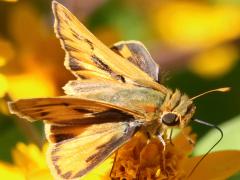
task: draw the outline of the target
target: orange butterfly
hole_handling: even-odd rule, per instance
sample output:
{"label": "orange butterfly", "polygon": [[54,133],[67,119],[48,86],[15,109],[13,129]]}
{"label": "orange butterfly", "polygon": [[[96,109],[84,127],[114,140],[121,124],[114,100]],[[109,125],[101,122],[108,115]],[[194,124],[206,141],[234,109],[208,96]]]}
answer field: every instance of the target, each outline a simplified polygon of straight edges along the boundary
{"label": "orange butterfly", "polygon": [[135,41],[125,41],[114,44],[110,49],[101,42],[92,34],[63,6],[54,0],[52,6],[55,18],[55,32],[60,41],[62,46],[66,53],[65,65],[78,79],[67,83],[64,88],[66,96],[51,98],[46,98],[24,99],[9,103],[11,112],[32,122],[38,120],[44,120],[46,137],[50,143],[49,150],[47,156],[49,164],[53,173],[56,178],[71,179],[79,178],[87,173],[104,160],[125,143],[138,131],[144,131],[148,133],[150,138],[157,136],[164,144],[163,134],[171,127],[177,126],[182,128],[186,126],[195,112],[195,107],[191,99],[186,95],[177,90],[173,92],[162,85],[158,83],[159,68],[152,58],[147,50],[142,43]]}

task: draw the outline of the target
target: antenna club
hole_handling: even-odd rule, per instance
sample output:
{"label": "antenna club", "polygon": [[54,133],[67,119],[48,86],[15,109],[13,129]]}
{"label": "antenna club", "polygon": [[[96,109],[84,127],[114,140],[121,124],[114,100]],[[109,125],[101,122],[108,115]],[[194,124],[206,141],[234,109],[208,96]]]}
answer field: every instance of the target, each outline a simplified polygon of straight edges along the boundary
{"label": "antenna club", "polygon": [[215,92],[227,92],[231,90],[231,88],[229,87],[222,87],[224,88],[220,88],[207,91],[198,95],[191,98],[191,100],[195,100],[197,98],[210,93]]}
{"label": "antenna club", "polygon": [[231,90],[231,87],[225,87],[217,89],[221,92],[227,92]]}

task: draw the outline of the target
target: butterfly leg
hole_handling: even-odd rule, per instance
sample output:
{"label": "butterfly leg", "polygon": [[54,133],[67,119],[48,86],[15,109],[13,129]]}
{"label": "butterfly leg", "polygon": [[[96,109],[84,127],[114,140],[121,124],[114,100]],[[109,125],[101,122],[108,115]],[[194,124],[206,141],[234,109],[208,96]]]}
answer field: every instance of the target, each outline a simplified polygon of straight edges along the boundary
{"label": "butterfly leg", "polygon": [[157,136],[159,140],[162,144],[163,146],[162,155],[162,159],[163,163],[162,161],[164,172],[166,168],[165,164],[166,164],[165,152],[166,148],[166,143],[164,139],[163,138],[163,133],[158,134]]}
{"label": "butterfly leg", "polygon": [[157,135],[158,138],[163,145],[163,153],[165,151],[166,147],[166,143],[163,138],[162,136],[162,132],[161,134]]}
{"label": "butterfly leg", "polygon": [[174,146],[172,139],[173,131],[173,127],[170,131],[168,139],[169,139],[171,145]]}
{"label": "butterfly leg", "polygon": [[195,145],[195,141],[190,137],[186,134],[184,133],[186,132],[182,131],[183,136],[188,140],[189,144],[194,145]]}

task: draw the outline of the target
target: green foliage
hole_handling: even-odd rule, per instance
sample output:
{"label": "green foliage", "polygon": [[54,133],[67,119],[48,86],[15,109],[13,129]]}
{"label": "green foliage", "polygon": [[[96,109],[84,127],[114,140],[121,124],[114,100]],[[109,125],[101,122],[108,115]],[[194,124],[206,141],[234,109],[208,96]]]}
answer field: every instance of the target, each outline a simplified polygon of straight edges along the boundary
{"label": "green foliage", "polygon": [[[222,130],[224,134],[224,136],[222,140],[214,149],[214,151],[223,150],[240,150],[240,145],[239,141],[240,133],[239,128],[240,130],[240,116],[238,116],[224,123],[219,126]],[[199,140],[196,146],[195,150],[195,154],[197,155],[206,153],[213,145],[215,143],[216,143],[219,138],[219,134],[217,130],[213,129],[207,133],[204,137]]]}
{"label": "green foliage", "polygon": [[19,129],[14,122],[14,120],[12,117],[3,115],[4,114],[0,114],[0,130],[1,134],[0,143],[0,159],[6,161],[11,161],[11,152],[12,150],[15,146],[17,142],[26,142],[26,139],[20,131]]}

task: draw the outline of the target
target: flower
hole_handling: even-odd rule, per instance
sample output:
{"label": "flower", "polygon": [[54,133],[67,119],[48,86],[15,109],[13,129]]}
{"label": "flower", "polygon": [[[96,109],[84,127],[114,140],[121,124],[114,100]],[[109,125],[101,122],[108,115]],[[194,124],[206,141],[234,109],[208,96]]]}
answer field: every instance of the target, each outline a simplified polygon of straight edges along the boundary
{"label": "flower", "polygon": [[235,66],[238,61],[238,57],[239,55],[238,50],[235,46],[231,45],[227,45],[223,46],[220,46],[204,52],[195,56],[190,62],[188,67],[189,67],[191,71],[197,74],[202,77],[210,79],[217,78],[218,78],[226,74],[235,67]]}
{"label": "flower", "polygon": [[215,79],[225,75],[231,71],[238,61],[239,57],[238,48],[236,42],[240,35],[240,6],[238,5],[216,3],[216,4],[198,1],[170,1],[172,2],[160,3],[155,6],[156,13],[150,13],[153,20],[153,25],[163,45],[164,44],[171,49],[178,49],[178,51],[188,52],[192,55],[187,57],[191,59],[189,66],[189,70],[203,78],[210,79]]}
{"label": "flower", "polygon": [[0,162],[0,179],[7,179],[22,180],[26,179],[37,180],[43,179],[48,180],[53,180],[53,178],[47,166],[45,155],[46,147],[45,145],[41,151],[36,145],[32,144],[26,145],[23,143],[18,143],[15,148],[12,152],[12,156],[14,164],[10,164],[5,162]]}
{"label": "flower", "polygon": [[[4,82],[4,84],[0,86],[0,97],[3,97],[6,92],[12,99],[37,97],[46,96],[55,96],[61,94],[60,87],[62,87],[67,80],[73,77],[65,68],[63,64],[64,51],[60,47],[58,40],[55,37],[52,27],[41,15],[34,6],[27,2],[22,3],[17,3],[10,9],[11,13],[8,13],[4,22],[7,29],[8,33],[11,38],[0,38],[0,65],[1,69],[0,78],[0,82]],[[30,26],[27,27],[22,25],[22,19]],[[60,72],[67,72],[65,73],[58,73]]]}
{"label": "flower", "polygon": [[[174,138],[172,144],[170,142],[166,142],[165,151],[163,151],[163,144],[157,139],[148,139],[143,133],[138,133],[126,144],[118,150],[115,154],[106,160],[92,171],[82,178],[84,180],[89,180],[93,179],[98,180],[110,180],[110,178],[143,179],[185,179],[189,174],[195,165],[198,163],[202,156],[192,157],[188,157],[194,147],[193,143],[189,143],[189,139],[195,140],[195,134],[190,134],[191,130],[190,128],[186,128]],[[53,178],[46,162],[46,153],[47,144],[41,150],[35,144],[26,145],[22,143],[18,143],[12,153],[14,164],[10,164],[5,162],[0,162],[0,179],[11,179],[22,180],[26,179],[37,180],[43,179],[48,180],[52,180]],[[240,151],[236,150],[229,151],[221,151],[210,153],[200,164],[192,174],[190,179],[198,180],[203,179],[226,179],[240,170]]]}
{"label": "flower", "polygon": [[[12,152],[12,156],[14,164],[3,162],[0,161],[0,179],[6,179],[23,180],[27,179],[36,180],[42,180],[40,179],[48,180],[52,180],[54,179],[47,165],[46,155],[47,145],[47,144],[41,149],[36,146],[35,144],[31,144],[27,145],[23,143],[18,143],[15,148]],[[109,158],[103,163],[96,168],[85,176],[84,176],[82,180],[93,180],[91,179],[97,180],[110,179],[109,174],[108,176],[109,169],[111,169],[113,161],[113,157]]]}
{"label": "flower", "polygon": [[[142,179],[186,179],[196,164],[198,163],[202,156],[194,157],[189,157],[189,155],[192,151],[194,146],[188,139],[192,139],[194,142],[195,136],[194,134],[190,134],[191,130],[190,128],[186,128],[178,135],[174,138],[172,144],[170,142],[166,142],[165,150],[163,152],[163,144],[157,139],[147,139],[145,135],[138,133],[125,145],[117,151],[111,174],[111,178]],[[240,151],[220,151],[211,153],[203,160],[190,177],[190,179],[224,179],[232,175],[240,170]]]}

